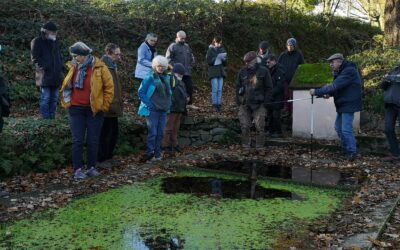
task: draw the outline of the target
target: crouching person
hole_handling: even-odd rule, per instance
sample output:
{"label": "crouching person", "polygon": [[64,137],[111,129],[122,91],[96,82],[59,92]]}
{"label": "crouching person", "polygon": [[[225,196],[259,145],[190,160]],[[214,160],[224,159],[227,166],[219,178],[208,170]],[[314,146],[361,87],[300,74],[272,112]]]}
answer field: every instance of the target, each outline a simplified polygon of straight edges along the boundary
{"label": "crouching person", "polygon": [[165,152],[169,154],[173,154],[173,151],[180,152],[181,150],[178,144],[178,134],[180,126],[182,114],[185,112],[185,108],[189,97],[186,91],[185,85],[182,81],[183,76],[185,72],[185,69],[183,65],[179,63],[174,64],[172,72],[174,76],[171,87],[172,94],[171,103],[170,113],[168,117],[167,123],[164,134],[165,134],[163,139],[162,146]]}
{"label": "crouching person", "polygon": [[[72,159],[74,170],[74,179],[84,179],[91,176],[95,176],[99,175],[96,169],[99,139],[104,117],[104,112],[108,111],[114,95],[114,87],[111,73],[105,63],[99,59],[91,55],[92,49],[82,42],[77,42],[68,49],[73,59],[72,62],[68,62],[69,71],[63,82],[61,89],[61,102],[64,108],[68,108],[70,126],[72,137]],[[86,173],[83,168],[83,147],[86,134],[87,156],[87,164],[88,170]]]}
{"label": "crouching person", "polygon": [[242,146],[246,149],[251,149],[251,141],[250,130],[254,121],[256,129],[256,149],[261,149],[264,147],[265,137],[265,121],[266,105],[272,101],[272,82],[269,70],[265,67],[257,63],[257,56],[256,52],[252,51],[245,54],[243,59],[245,63],[245,67],[241,69],[237,76],[236,89],[236,100],[239,107],[239,117],[242,134]]}
{"label": "crouching person", "polygon": [[162,159],[161,150],[161,145],[163,138],[167,115],[171,105],[171,87],[172,76],[166,73],[168,62],[167,58],[160,56],[156,56],[152,62],[152,72],[145,77],[140,86],[138,92],[139,97],[141,101],[138,114],[146,118],[148,132],[147,141],[146,160],[151,161],[160,160]]}

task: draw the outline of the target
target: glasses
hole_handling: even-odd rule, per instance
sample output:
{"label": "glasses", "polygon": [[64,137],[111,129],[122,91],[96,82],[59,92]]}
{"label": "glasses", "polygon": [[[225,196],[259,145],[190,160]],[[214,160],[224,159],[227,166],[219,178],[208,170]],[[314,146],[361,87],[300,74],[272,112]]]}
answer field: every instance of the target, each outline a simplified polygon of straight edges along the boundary
{"label": "glasses", "polygon": [[115,56],[121,57],[123,55],[120,53],[114,53]]}
{"label": "glasses", "polygon": [[71,55],[73,59],[76,59],[79,55],[74,54],[72,55]]}
{"label": "glasses", "polygon": [[267,64],[271,63],[271,61],[266,61],[266,65]]}

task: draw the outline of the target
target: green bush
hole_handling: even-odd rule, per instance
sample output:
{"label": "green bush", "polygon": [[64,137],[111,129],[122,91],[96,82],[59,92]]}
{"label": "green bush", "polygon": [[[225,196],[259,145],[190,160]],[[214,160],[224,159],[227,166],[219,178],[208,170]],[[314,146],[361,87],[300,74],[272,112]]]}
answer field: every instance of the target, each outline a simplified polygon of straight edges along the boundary
{"label": "green bush", "polygon": [[41,0],[2,0],[0,11],[0,32],[5,30],[0,37],[0,44],[5,45],[7,51],[1,56],[0,69],[5,73],[11,84],[11,92],[13,100],[37,100],[38,95],[34,86],[34,73],[30,58],[30,41],[39,34],[40,25],[49,18],[59,24],[59,38],[64,58],[69,60],[68,46],[79,40],[83,41],[93,48],[95,55],[102,56],[105,43],[114,42],[120,44],[124,57],[119,65],[120,79],[126,89],[132,85],[132,73],[135,67],[136,51],[146,34],[151,31],[159,35],[158,53],[164,54],[168,45],[174,40],[176,32],[180,29],[185,30],[198,62],[193,76],[197,84],[208,83],[206,71],[205,54],[213,35],[218,34],[222,35],[229,55],[228,80],[232,81],[242,63],[241,58],[248,51],[257,49],[259,41],[267,39],[270,43],[272,52],[278,54],[285,49],[285,41],[292,36],[296,37],[308,63],[315,63],[335,52],[341,52],[346,55],[354,53],[371,46],[373,36],[380,33],[377,29],[356,20],[344,18],[333,18],[327,28],[328,20],[323,16],[306,15],[293,10],[286,16],[281,6],[247,2],[241,8],[233,2],[221,2],[210,0],[177,1],[163,0],[154,1],[142,0],[129,1],[117,0],[110,1],[100,0],[81,1],[77,0]]}
{"label": "green bush", "polygon": [[[0,177],[10,175],[27,173],[32,171],[37,172],[46,172],[53,169],[62,168],[71,162],[71,138],[69,125],[67,115],[53,120],[45,120],[31,117],[25,118],[12,118],[6,119],[7,123],[4,130],[0,135]],[[142,125],[136,124],[134,120],[127,116],[120,119],[120,136],[116,151],[117,154],[137,154],[139,149],[135,146],[141,142],[140,135],[144,133],[145,129]]]}

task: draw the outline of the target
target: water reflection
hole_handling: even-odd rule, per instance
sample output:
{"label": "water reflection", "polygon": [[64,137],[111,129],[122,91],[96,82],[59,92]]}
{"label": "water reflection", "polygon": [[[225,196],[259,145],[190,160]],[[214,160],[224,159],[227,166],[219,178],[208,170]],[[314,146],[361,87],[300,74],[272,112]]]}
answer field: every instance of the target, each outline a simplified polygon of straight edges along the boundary
{"label": "water reflection", "polygon": [[[154,233],[140,234],[137,228],[132,228],[134,229],[129,229],[124,231],[124,240],[125,244],[124,249],[145,250],[172,250],[183,249],[184,245],[184,240],[177,236],[166,236],[165,231],[167,230],[160,230],[163,232]],[[159,235],[153,238],[151,235]],[[165,236],[159,236],[163,234]],[[145,231],[147,230],[142,230]]]}
{"label": "water reflection", "polygon": [[336,169],[324,168],[313,169],[302,167],[291,167],[272,164],[268,165],[260,161],[225,161],[200,167],[203,168],[225,171],[244,173],[249,174],[249,176],[253,176],[255,171],[257,176],[279,178],[293,180],[299,182],[310,183],[322,185],[337,186],[335,185],[344,186],[354,186],[359,183],[358,178],[354,172],[342,172]]}
{"label": "water reflection", "polygon": [[266,188],[256,184],[256,180],[228,180],[211,177],[167,177],[169,178],[164,178],[161,187],[163,192],[168,194],[181,193],[188,193],[199,196],[211,196],[232,199],[254,199],[258,200],[263,199],[283,198],[290,199],[296,196],[295,200],[304,200],[300,195],[293,196],[293,193],[285,190]]}

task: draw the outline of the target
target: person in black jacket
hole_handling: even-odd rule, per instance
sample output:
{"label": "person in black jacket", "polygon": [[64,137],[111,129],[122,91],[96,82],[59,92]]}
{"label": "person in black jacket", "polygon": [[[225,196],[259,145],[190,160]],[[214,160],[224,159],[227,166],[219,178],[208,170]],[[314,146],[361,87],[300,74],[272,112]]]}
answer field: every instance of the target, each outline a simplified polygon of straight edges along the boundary
{"label": "person in black jacket", "polygon": [[272,80],[268,69],[257,62],[257,55],[255,51],[247,52],[243,59],[246,65],[242,68],[238,74],[236,84],[236,101],[239,106],[239,117],[242,134],[242,146],[246,149],[251,149],[251,141],[250,130],[254,121],[256,129],[256,149],[261,149],[264,147],[265,137],[265,112],[267,104],[272,101]]}
{"label": "person in black jacket", "polygon": [[385,133],[390,147],[391,155],[382,159],[385,161],[396,162],[400,161],[400,151],[396,135],[395,128],[396,122],[400,117],[400,64],[395,69],[386,76],[381,83],[381,88],[385,91],[384,95],[385,115]]}
{"label": "person in black jacket", "polygon": [[172,70],[173,76],[171,87],[172,94],[171,101],[171,106],[169,112],[167,123],[164,132],[164,137],[162,142],[162,146],[164,151],[169,154],[173,153],[173,151],[180,152],[182,151],[178,144],[178,134],[180,126],[182,114],[185,112],[185,107],[189,99],[189,96],[187,92],[184,84],[182,80],[185,72],[185,67],[180,63],[175,63]]}
{"label": "person in black jacket", "polygon": [[[284,100],[292,99],[293,93],[289,90],[289,86],[295,73],[299,64],[304,64],[304,58],[302,52],[298,48],[298,44],[296,38],[289,38],[286,43],[287,51],[281,53],[279,57],[278,61],[283,67],[285,71],[285,77],[286,81],[285,86],[285,93]],[[292,112],[292,102],[287,103],[285,109],[291,114]]]}
{"label": "person in black jacket", "polygon": [[271,54],[266,58],[266,63],[270,71],[271,76],[273,85],[272,96],[272,104],[268,106],[267,112],[268,126],[269,133],[272,138],[277,138],[282,136],[281,123],[281,110],[284,106],[283,99],[284,101],[284,94],[285,72],[283,66],[277,62],[276,55]]}
{"label": "person in black jacket", "polygon": [[59,96],[59,88],[64,78],[62,73],[63,65],[62,57],[57,39],[57,27],[53,22],[49,21],[42,26],[40,36],[33,39],[31,43],[31,58],[36,68],[36,84],[40,89],[41,93],[40,104],[40,110],[41,114],[44,119],[54,119],[55,117],[56,109]]}
{"label": "person in black jacket", "polygon": [[4,117],[8,117],[10,112],[10,100],[8,92],[8,87],[6,81],[3,77],[1,73],[0,74],[0,134],[2,131],[4,123],[3,118]]}

